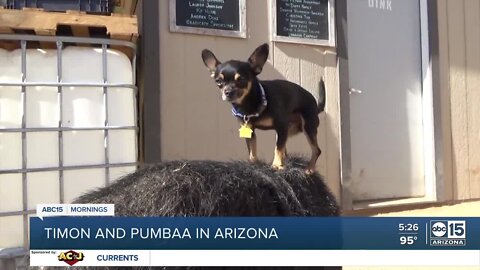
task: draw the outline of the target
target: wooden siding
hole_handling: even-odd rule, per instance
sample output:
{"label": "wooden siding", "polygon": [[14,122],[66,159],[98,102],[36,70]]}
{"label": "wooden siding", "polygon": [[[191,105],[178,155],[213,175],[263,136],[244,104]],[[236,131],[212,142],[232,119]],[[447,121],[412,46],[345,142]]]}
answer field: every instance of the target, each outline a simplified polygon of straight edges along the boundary
{"label": "wooden siding", "polygon": [[[336,56],[332,48],[304,45],[272,42],[269,29],[271,24],[269,1],[247,1],[247,39],[242,39],[178,33],[170,33],[169,26],[168,1],[160,1],[160,74],[161,130],[162,160],[181,159],[212,159],[216,160],[247,159],[248,156],[244,140],[238,137],[238,124],[231,114],[229,104],[220,100],[220,95],[201,59],[201,50],[207,48],[213,51],[220,60],[237,59],[246,59],[258,45],[268,41],[271,47],[269,59],[260,77],[264,79],[272,79],[283,78],[299,83],[318,97],[318,87],[321,76],[325,77],[327,92],[326,113],[322,113],[318,137],[322,151],[317,167],[320,173],[326,177],[328,184],[340,201],[340,175],[338,75]],[[259,157],[268,162],[272,162],[275,140],[274,131],[257,131]],[[310,148],[304,136],[300,134],[290,139],[287,145],[288,153],[300,153],[309,158]]]}
{"label": "wooden siding", "polygon": [[438,0],[440,65],[440,78],[442,105],[443,130],[445,173],[445,198],[455,200],[480,199],[480,111],[478,107],[480,100],[480,2],[476,0]]}

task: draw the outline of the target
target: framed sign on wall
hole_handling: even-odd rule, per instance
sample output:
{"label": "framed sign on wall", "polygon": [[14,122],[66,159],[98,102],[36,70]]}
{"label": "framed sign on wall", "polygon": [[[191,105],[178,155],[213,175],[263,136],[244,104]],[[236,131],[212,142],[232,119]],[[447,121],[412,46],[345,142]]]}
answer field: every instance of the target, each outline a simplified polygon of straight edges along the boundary
{"label": "framed sign on wall", "polygon": [[334,0],[272,0],[272,17],[273,21],[272,25],[273,41],[308,44],[327,46],[335,46],[335,25]]}
{"label": "framed sign on wall", "polygon": [[246,0],[191,0],[187,1],[183,0],[170,0],[169,4],[170,22],[170,32],[178,32],[231,37],[246,38]]}

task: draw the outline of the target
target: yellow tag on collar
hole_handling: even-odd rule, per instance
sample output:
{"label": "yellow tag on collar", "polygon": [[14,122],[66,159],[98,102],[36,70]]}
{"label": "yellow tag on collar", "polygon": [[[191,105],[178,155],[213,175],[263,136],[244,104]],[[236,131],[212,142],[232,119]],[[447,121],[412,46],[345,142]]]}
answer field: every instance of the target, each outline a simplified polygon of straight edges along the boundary
{"label": "yellow tag on collar", "polygon": [[239,137],[242,138],[252,138],[252,135],[253,131],[249,126],[249,125],[245,123],[243,124],[242,124],[239,130]]}

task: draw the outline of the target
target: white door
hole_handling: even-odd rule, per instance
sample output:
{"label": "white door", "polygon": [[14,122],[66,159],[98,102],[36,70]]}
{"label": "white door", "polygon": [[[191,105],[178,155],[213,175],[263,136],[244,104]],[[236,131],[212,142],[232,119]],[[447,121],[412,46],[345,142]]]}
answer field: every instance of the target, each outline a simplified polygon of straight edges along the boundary
{"label": "white door", "polygon": [[348,33],[348,55],[350,86],[350,109],[351,170],[353,200],[358,201],[425,196],[424,147],[422,105],[422,55],[420,9],[420,0],[347,0]]}

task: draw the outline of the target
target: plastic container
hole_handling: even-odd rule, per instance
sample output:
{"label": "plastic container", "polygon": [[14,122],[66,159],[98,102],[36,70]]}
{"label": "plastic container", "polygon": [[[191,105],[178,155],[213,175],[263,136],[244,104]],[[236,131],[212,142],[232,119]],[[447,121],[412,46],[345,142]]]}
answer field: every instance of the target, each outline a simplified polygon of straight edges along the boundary
{"label": "plastic container", "polygon": [[[113,181],[120,176],[136,170],[131,164],[137,162],[137,141],[135,128],[136,124],[136,97],[134,89],[111,87],[107,89],[108,102],[104,101],[104,87],[80,87],[62,86],[61,96],[57,86],[27,86],[25,90],[26,165],[27,169],[49,168],[48,171],[26,172],[26,183],[24,187],[21,172],[0,174],[0,213],[19,213],[0,217],[0,249],[7,248],[22,247],[27,236],[23,234],[25,227],[22,211],[35,209],[37,203],[60,203],[60,191],[63,185],[64,203],[69,203],[78,196],[90,190],[105,186],[106,182]],[[22,132],[5,130],[22,128],[23,104],[22,86],[0,86],[0,171],[22,169]],[[71,47],[62,50],[62,82],[67,83],[84,84],[103,83],[102,49],[87,47]],[[30,83],[57,83],[57,50],[28,49],[26,53],[26,81]],[[118,84],[132,84],[133,76],[132,63],[123,53],[113,50],[107,50],[107,83]],[[0,82],[21,82],[21,50],[7,51],[0,48]],[[109,164],[129,164],[109,169],[109,179],[106,179],[106,151],[108,154]],[[45,128],[58,128],[60,120],[63,126],[72,130],[63,131],[63,136],[59,137],[59,131],[41,130]],[[63,166],[69,167],[82,166],[63,171],[63,178],[60,182],[59,157],[63,157]],[[109,130],[107,136],[104,129],[107,112],[109,126],[130,128]],[[23,205],[23,194],[27,194],[26,199],[27,209]]]}

